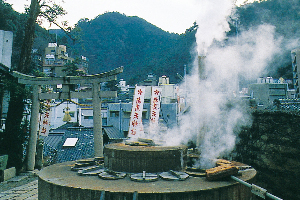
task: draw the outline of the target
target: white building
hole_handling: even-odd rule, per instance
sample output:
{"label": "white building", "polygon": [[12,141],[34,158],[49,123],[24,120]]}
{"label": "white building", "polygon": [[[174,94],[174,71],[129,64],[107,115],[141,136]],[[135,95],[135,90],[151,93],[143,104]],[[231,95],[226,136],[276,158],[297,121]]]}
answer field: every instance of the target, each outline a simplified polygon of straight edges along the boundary
{"label": "white building", "polygon": [[118,87],[119,87],[121,92],[128,92],[129,90],[129,85],[126,85],[126,81],[122,79],[120,79]]}
{"label": "white building", "polygon": [[0,30],[0,63],[1,63],[9,68],[11,68],[11,60],[12,52],[13,36],[13,32],[9,31],[6,31]]}

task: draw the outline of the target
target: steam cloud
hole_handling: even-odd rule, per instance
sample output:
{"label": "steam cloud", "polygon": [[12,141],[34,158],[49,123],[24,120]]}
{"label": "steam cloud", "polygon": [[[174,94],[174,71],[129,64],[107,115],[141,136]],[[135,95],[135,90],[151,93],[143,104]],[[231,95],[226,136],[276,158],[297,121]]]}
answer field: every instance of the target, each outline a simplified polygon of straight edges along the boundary
{"label": "steam cloud", "polygon": [[[206,0],[202,0],[200,5],[201,11],[200,19],[196,22],[199,26],[196,34],[197,46],[195,50],[198,55],[205,55],[204,63],[205,67],[205,79],[199,79],[198,62],[194,62],[193,72],[186,77],[187,83],[182,85],[181,88],[185,88],[188,94],[187,100],[189,107],[189,111],[180,117],[180,126],[175,127],[167,132],[164,136],[167,145],[178,145],[192,139],[192,140],[197,141],[197,145],[201,152],[201,158],[197,167],[208,168],[214,166],[214,159],[225,155],[231,152],[235,146],[236,134],[242,126],[251,125],[251,119],[243,102],[237,95],[239,90],[238,86],[240,79],[251,79],[259,77],[273,56],[280,52],[281,38],[275,38],[275,27],[266,24],[258,26],[241,33],[238,38],[229,38],[224,42],[225,36],[225,32],[229,30],[229,26],[227,20],[229,15],[232,14],[234,5],[232,0],[220,0],[216,1]],[[215,41],[219,41],[217,46]]]}
{"label": "steam cloud", "polygon": [[199,14],[197,22],[198,26],[198,29],[196,37],[197,44],[197,48],[199,55],[206,55],[208,47],[212,44],[214,40],[222,41],[225,37],[225,32],[231,30],[227,21],[227,17],[231,15],[232,10],[234,6],[235,1],[231,0],[216,0],[212,1],[206,0],[200,0],[197,5],[199,9]]}

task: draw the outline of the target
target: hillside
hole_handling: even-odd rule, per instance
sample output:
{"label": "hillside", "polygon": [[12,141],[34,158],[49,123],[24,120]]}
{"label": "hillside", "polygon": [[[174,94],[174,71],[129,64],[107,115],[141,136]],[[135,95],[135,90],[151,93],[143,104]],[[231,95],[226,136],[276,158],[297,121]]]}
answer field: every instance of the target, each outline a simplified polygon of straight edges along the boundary
{"label": "hillside", "polygon": [[124,71],[121,77],[134,84],[144,79],[148,73],[153,73],[159,76],[164,75],[170,76],[170,79],[174,82],[179,81],[176,77],[176,73],[183,74],[184,65],[189,63],[191,59],[189,52],[191,45],[195,42],[194,32],[182,35],[166,32],[142,19],[137,17],[129,17],[116,12],[110,12],[99,16],[92,20],[83,19],[79,21],[76,27],[73,31],[79,39],[73,47],[73,51],[79,52],[88,58],[90,67],[89,70],[90,73],[97,73],[110,70],[120,66],[124,66]]}
{"label": "hillside", "polygon": [[[83,19],[78,22],[77,27],[72,31],[80,38],[73,47],[75,52],[80,53],[89,58],[90,64],[90,73],[97,73],[113,69],[120,66],[124,66],[124,72],[120,78],[124,78],[131,84],[135,84],[146,77],[147,73],[154,73],[159,76],[164,75],[170,76],[171,82],[180,82],[175,73],[183,74],[183,66],[187,65],[189,70],[189,65],[192,60],[191,51],[195,41],[195,28],[191,26],[192,30],[180,35],[172,33],[166,32],[142,19],[137,17],[131,17],[115,12],[102,14],[92,20]],[[237,8],[238,28],[234,22],[231,23],[231,30],[228,34],[228,37],[235,37],[236,32],[240,33],[253,27],[262,24],[270,24],[276,27],[277,38],[282,38],[282,54],[277,56],[273,60],[268,67],[268,72],[261,76],[272,76],[277,78],[282,77],[288,80],[292,78],[290,51],[300,45],[298,41],[300,34],[298,27],[300,27],[300,13],[296,11],[300,9],[299,1],[289,0],[268,0],[245,5]]]}
{"label": "hillside", "polygon": [[[183,34],[177,34],[166,32],[159,28],[138,17],[132,17],[116,12],[109,12],[98,16],[94,19],[81,19],[71,33],[76,39],[75,43],[68,41],[66,36],[60,35],[58,39],[58,44],[68,45],[68,50],[73,57],[84,55],[89,59],[89,71],[91,74],[98,73],[110,70],[120,66],[124,66],[124,72],[118,77],[126,79],[130,84],[135,84],[144,79],[148,73],[153,73],[159,76],[164,75],[169,76],[172,83],[181,82],[176,73],[183,75],[183,71],[184,65],[187,65],[188,73],[192,59],[191,50],[195,44],[195,28],[193,24],[187,27],[187,31]],[[277,56],[268,67],[268,73],[261,76],[282,77],[286,79],[292,79],[290,52],[291,50],[300,46],[299,38],[300,36],[300,15],[300,2],[295,0],[269,0],[267,1],[256,2],[237,8],[236,15],[238,18],[238,28],[234,20],[231,23],[231,31],[228,32],[228,37],[234,37],[242,32],[260,24],[267,23],[276,26],[277,37],[283,39],[282,48],[282,54]],[[15,12],[10,5],[0,0],[0,29],[14,32],[13,60],[11,65],[15,66],[18,56],[24,33],[24,24],[26,20],[26,15]],[[34,48],[38,49],[41,55],[48,42],[56,42],[55,35],[42,28],[37,25],[36,38]]]}
{"label": "hillside", "polygon": [[252,27],[262,24],[270,24],[276,27],[276,37],[282,39],[282,54],[277,56],[273,61],[268,67],[268,71],[269,75],[276,77],[282,77],[286,79],[292,79],[292,73],[291,58],[290,54],[291,50],[300,46],[299,37],[300,39],[300,11],[300,2],[295,0],[266,0],[268,1],[255,2],[251,4],[248,4],[237,9],[237,14],[239,17],[239,25],[238,30],[241,31],[250,29]]}

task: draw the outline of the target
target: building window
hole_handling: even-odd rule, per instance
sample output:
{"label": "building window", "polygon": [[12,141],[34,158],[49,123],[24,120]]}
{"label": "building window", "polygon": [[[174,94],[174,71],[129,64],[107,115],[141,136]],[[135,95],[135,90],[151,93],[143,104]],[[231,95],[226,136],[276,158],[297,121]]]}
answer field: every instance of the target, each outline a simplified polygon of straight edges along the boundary
{"label": "building window", "polygon": [[107,126],[107,118],[102,118],[102,124],[103,126]]}
{"label": "building window", "polygon": [[125,139],[128,135],[128,131],[123,131]]}
{"label": "building window", "polygon": [[142,114],[142,119],[148,119],[148,116],[147,111],[143,111]]}
{"label": "building window", "polygon": [[126,111],[124,112],[123,113],[123,118],[130,118],[131,114],[131,112]]}
{"label": "building window", "polygon": [[119,117],[119,111],[110,111],[110,117]]}
{"label": "building window", "polygon": [[84,119],[93,119],[93,116],[84,116]]}

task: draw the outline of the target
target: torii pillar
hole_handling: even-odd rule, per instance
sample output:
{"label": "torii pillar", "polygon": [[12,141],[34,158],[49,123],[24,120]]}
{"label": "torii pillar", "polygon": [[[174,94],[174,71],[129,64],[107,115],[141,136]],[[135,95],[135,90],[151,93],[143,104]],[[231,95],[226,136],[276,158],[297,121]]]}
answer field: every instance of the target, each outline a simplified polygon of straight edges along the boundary
{"label": "torii pillar", "polygon": [[101,98],[98,94],[100,90],[100,85],[99,83],[95,83],[94,82],[92,92],[93,90],[93,124],[94,142],[94,156],[97,157],[103,157],[103,141],[102,126],[101,107]]}
{"label": "torii pillar", "polygon": [[[120,67],[111,71],[99,74],[94,75],[78,76],[56,77],[38,77],[26,75],[18,72],[14,71],[12,75],[18,79],[18,83],[25,84],[34,86],[33,87],[32,108],[31,112],[30,129],[30,135],[29,139],[27,156],[28,156],[27,170],[30,171],[34,170],[38,127],[39,109],[40,100],[51,99],[69,99],[76,98],[80,99],[87,98],[93,98],[93,120],[94,128],[93,126],[94,140],[94,157],[103,157],[103,141],[102,128],[101,105],[101,98],[114,98],[118,95],[116,91],[101,91],[100,86],[101,82],[106,82],[114,80],[117,80],[117,74],[122,73],[123,71],[123,67]],[[74,84],[93,84],[92,92],[73,92],[69,90],[69,86]],[[61,83],[63,87],[63,91],[59,93],[41,93],[41,85],[56,85]]]}
{"label": "torii pillar", "polygon": [[38,123],[39,117],[39,113],[40,103],[38,95],[39,94],[41,90],[41,86],[39,85],[33,85],[32,107],[31,109],[30,128],[30,136],[28,144],[28,152],[35,152],[33,153],[28,153],[27,156],[28,160],[27,167],[28,170],[34,170],[35,164],[35,158],[37,139]]}

